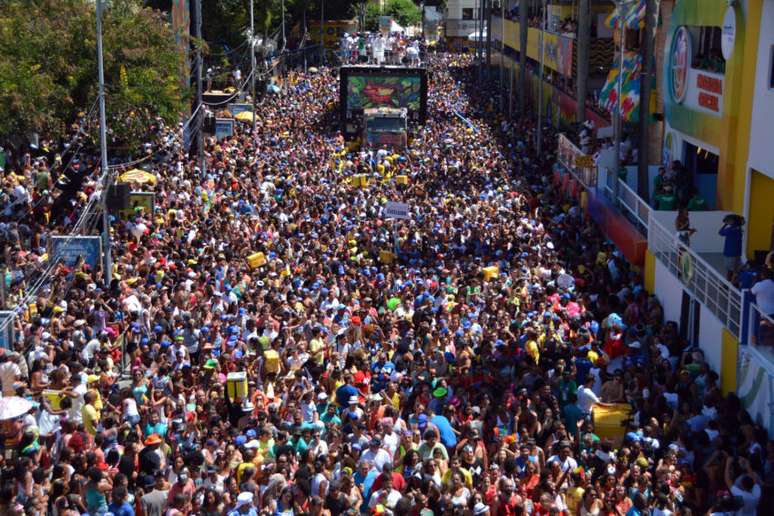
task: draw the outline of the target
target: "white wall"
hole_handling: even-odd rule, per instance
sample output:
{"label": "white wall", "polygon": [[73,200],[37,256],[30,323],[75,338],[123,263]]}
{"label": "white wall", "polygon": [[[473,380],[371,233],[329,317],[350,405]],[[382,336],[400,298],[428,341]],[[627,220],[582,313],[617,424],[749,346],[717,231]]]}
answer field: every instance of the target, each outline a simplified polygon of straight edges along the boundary
{"label": "white wall", "polygon": [[705,356],[705,360],[710,366],[712,370],[719,373],[721,371],[722,355],[722,337],[723,325],[712,313],[706,306],[701,305],[699,337],[699,344]]}
{"label": "white wall", "polygon": [[764,0],[763,14],[761,21],[756,20],[760,25],[760,34],[757,61],[753,109],[750,136],[749,166],[770,177],[774,178],[774,151],[772,151],[772,120],[774,120],[774,89],[769,89],[772,56],[774,45],[774,0]]}
{"label": "white wall", "polygon": [[679,325],[682,301],[682,285],[678,278],[672,275],[667,268],[660,260],[655,260],[655,294],[663,306],[665,321],[676,321]]}
{"label": "white wall", "polygon": [[[691,226],[698,230],[691,238],[691,249],[699,253],[719,253],[723,251],[724,238],[717,233],[722,226],[723,217],[733,212],[724,211],[691,211],[689,217]],[[676,234],[675,225],[675,220],[677,215],[677,211],[657,211],[653,210],[652,215],[660,223],[672,234]]]}
{"label": "white wall", "polygon": [[479,11],[478,8],[480,2],[473,0],[447,0],[446,9],[446,19],[450,19],[455,20],[462,19],[462,8],[474,8],[474,20]]}

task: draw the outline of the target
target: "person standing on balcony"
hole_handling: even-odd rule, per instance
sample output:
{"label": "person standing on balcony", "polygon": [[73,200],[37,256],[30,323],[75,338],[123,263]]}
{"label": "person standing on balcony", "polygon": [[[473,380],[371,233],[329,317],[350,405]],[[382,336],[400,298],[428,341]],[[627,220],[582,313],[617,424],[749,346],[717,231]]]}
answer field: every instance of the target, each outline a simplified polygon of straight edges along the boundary
{"label": "person standing on balcony", "polygon": [[690,226],[689,213],[687,207],[681,207],[678,212],[675,222],[675,227],[677,231],[679,240],[688,247],[690,247],[690,238],[696,231],[696,229]]}
{"label": "person standing on balcony", "polygon": [[762,274],[761,279],[753,285],[750,291],[756,298],[756,303],[760,309],[760,312],[774,318],[774,271],[767,269]]}
{"label": "person standing on balcony", "polygon": [[724,244],[723,251],[726,267],[727,279],[732,280],[738,269],[741,261],[742,247],[742,242],[744,219],[736,214],[729,214],[723,220],[723,225],[719,231],[719,235],[724,237]]}

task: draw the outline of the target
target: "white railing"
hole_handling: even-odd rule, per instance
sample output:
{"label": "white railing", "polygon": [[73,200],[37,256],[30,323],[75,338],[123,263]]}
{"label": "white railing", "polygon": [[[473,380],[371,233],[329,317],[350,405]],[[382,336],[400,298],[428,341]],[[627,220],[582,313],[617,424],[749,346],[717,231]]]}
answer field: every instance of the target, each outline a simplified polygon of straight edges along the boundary
{"label": "white railing", "polygon": [[666,229],[656,218],[651,216],[648,225],[648,248],[669,270],[672,274],[679,278],[689,292],[712,312],[735,337],[739,338],[742,332],[742,296],[740,290],[735,287],[721,274],[695,252],[677,239],[676,233]]}
{"label": "white railing", "polygon": [[742,343],[755,347],[763,354],[769,357],[769,360],[774,363],[774,318],[769,314],[764,313],[758,305],[750,299],[754,298],[751,293],[745,290],[745,296],[748,301],[745,311],[746,318],[745,322],[747,326],[744,329]]}
{"label": "white railing", "polygon": [[650,218],[651,207],[624,181],[619,178],[619,184],[618,199],[621,206],[632,215],[640,227],[640,229],[648,230],[648,222]]}
{"label": "white railing", "polygon": [[557,153],[557,160],[586,188],[593,188],[597,186],[597,181],[598,171],[592,155],[585,155],[565,134],[559,134],[558,138]]}

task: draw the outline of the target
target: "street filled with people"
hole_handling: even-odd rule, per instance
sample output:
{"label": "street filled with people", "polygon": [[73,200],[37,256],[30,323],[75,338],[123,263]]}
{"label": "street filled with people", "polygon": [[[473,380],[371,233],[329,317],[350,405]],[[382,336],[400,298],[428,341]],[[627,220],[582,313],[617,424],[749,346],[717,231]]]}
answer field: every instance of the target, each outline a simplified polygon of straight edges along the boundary
{"label": "street filled with people", "polygon": [[[155,192],[154,210],[137,206],[127,217],[111,217],[114,272],[110,287],[86,264],[58,268],[55,279],[17,319],[16,351],[2,350],[0,369],[3,395],[33,400],[29,412],[2,422],[3,444],[0,514],[124,516],[362,514],[425,515],[577,515],[764,514],[774,475],[774,445],[733,393],[727,395],[699,349],[688,345],[676,322],[666,320],[656,296],[644,290],[642,272],[631,266],[555,178],[554,134],[529,117],[508,119],[501,114],[496,86],[488,86],[468,55],[437,52],[426,56],[430,73],[427,123],[412,128],[406,150],[359,148],[338,133],[338,85],[336,68],[288,72],[281,93],[264,97],[257,107],[257,128],[238,123],[233,137],[206,139],[205,167],[183,150],[183,128],[153,127],[146,152],[157,157],[142,164],[157,180],[134,188]],[[9,288],[14,290],[44,253],[51,227],[70,227],[97,186],[89,181],[61,211],[41,211],[61,169],[54,160],[39,160],[5,172],[4,194],[16,204],[2,215]],[[389,201],[409,204],[408,220],[387,218],[384,207]],[[544,130],[542,154],[534,145],[536,130]]]}

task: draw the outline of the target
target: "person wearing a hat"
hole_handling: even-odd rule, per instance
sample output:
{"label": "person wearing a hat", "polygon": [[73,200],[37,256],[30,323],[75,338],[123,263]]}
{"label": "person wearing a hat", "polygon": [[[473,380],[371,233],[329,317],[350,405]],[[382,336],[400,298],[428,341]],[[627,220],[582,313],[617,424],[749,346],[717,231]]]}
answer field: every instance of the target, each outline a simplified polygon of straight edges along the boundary
{"label": "person wearing a hat", "polygon": [[242,492],[237,496],[235,508],[228,512],[228,516],[239,516],[243,515],[254,516],[258,516],[258,512],[253,503],[254,497],[253,493],[249,492]]}
{"label": "person wearing a hat", "polygon": [[166,458],[160,450],[163,440],[158,434],[151,434],[143,441],[144,447],[140,452],[139,457],[139,465],[141,473],[148,475],[152,475],[161,470],[166,464]]}

